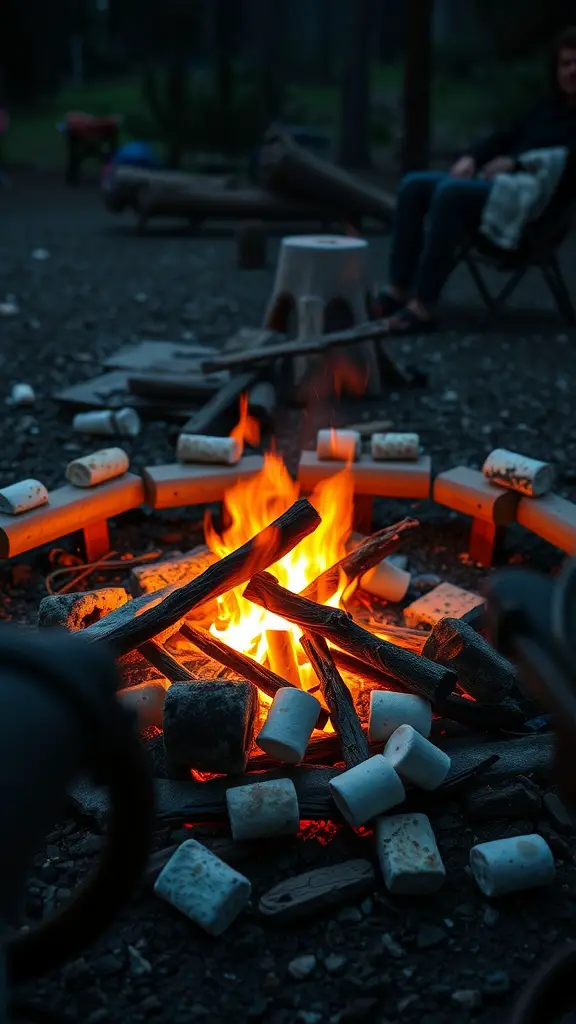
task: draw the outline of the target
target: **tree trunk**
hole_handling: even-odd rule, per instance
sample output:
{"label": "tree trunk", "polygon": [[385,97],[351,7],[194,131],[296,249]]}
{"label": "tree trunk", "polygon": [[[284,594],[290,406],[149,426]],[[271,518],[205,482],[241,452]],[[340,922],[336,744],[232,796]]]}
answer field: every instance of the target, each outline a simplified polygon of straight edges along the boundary
{"label": "tree trunk", "polygon": [[343,166],[353,168],[365,168],[371,165],[370,146],[370,93],[371,47],[373,20],[374,0],[348,0],[343,26],[345,34],[344,43],[344,62],[342,78],[340,118],[340,161]]}
{"label": "tree trunk", "polygon": [[403,173],[413,170],[425,169],[429,166],[430,152],[430,129],[431,113],[430,96],[432,84],[432,42],[433,0],[406,0],[406,14],[407,18],[404,71],[403,104],[403,140],[402,167]]}

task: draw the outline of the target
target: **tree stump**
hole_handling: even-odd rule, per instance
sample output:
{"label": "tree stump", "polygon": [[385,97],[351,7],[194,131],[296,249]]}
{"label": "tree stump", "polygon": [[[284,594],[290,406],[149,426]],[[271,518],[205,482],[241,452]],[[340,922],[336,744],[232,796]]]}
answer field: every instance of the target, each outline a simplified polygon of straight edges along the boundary
{"label": "tree stump", "polygon": [[[324,333],[347,328],[368,321],[367,297],[369,290],[367,261],[368,243],[363,239],[334,235],[286,236],[282,242],[273,291],[265,319],[265,327],[286,333],[291,312],[296,311],[297,337],[303,341],[311,335],[311,331]],[[305,376],[311,393],[316,397],[332,393],[376,397],[380,394],[380,375],[374,342],[362,342],[344,349],[335,349],[315,361],[298,359],[295,376],[297,385]]]}

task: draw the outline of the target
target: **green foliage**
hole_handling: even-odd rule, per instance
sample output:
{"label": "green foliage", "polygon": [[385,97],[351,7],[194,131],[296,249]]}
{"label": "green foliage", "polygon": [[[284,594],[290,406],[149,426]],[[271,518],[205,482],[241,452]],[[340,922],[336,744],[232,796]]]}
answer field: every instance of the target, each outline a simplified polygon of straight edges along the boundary
{"label": "green foliage", "polygon": [[259,142],[268,123],[268,111],[262,108],[256,88],[250,81],[239,81],[229,102],[225,104],[217,95],[211,77],[200,73],[192,74],[179,64],[165,70],[148,69],[142,80],[142,94],[146,109],[146,115],[133,115],[127,119],[127,128],[133,135],[164,143],[166,150],[166,159],[169,166],[178,167],[187,152],[220,153],[229,156],[244,154]]}

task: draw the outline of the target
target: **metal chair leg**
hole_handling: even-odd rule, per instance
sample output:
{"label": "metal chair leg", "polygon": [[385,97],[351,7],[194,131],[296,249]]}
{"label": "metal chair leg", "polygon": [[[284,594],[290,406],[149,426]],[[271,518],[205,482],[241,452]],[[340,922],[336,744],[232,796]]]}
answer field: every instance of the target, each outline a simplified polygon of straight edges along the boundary
{"label": "metal chair leg", "polygon": [[506,283],[493,301],[493,312],[498,312],[504,309],[507,302],[511,297],[527,273],[528,267],[522,266],[513,272]]}
{"label": "metal chair leg", "polygon": [[487,286],[477,265],[472,258],[466,255],[462,258],[473,280],[477,287],[479,292],[487,307],[491,311],[494,304],[494,299]]}

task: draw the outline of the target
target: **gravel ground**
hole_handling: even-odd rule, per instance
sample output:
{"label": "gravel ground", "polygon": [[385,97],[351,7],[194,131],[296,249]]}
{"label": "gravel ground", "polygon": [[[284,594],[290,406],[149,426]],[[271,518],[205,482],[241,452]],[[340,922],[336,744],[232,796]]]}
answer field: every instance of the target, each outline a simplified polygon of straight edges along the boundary
{"label": "gravel ground", "polygon": [[[224,1022],[233,1013],[238,1022],[265,1021],[274,1024],[320,1024],[363,1020],[386,1024],[462,1024],[472,1019],[483,1024],[503,1023],[510,999],[554,944],[570,935],[576,897],[576,877],[571,839],[559,841],[558,880],[549,892],[524,895],[492,908],[482,899],[466,871],[467,852],[475,840],[532,831],[534,821],[469,824],[457,804],[446,807],[434,823],[448,872],[447,886],[436,897],[392,902],[382,892],[306,925],[270,929],[250,910],[220,940],[206,938],[144,888],[108,936],[63,970],[31,987],[27,995],[86,1024],[113,1022]],[[20,182],[0,195],[0,301],[15,302],[20,312],[0,318],[2,371],[6,395],[15,381],[29,381],[40,398],[30,412],[0,406],[4,442],[0,455],[0,485],[33,474],[52,487],[62,481],[64,464],[80,449],[50,396],[55,390],[98,373],[102,358],[124,343],[144,337],[222,341],[238,326],[259,325],[274,271],[238,272],[231,239],[159,235],[141,239],[104,213],[92,191],[66,192],[54,183]],[[342,423],[364,417],[390,417],[399,428],[417,429],[438,470],[459,464],[478,465],[491,448],[504,445],[556,463],[561,493],[575,497],[576,424],[572,413],[572,391],[576,377],[574,338],[542,308],[546,301],[537,288],[526,286],[520,315],[507,320],[501,332],[479,333],[473,316],[448,308],[442,333],[392,346],[393,353],[430,375],[426,390],[384,394],[378,403],[338,409]],[[69,822],[55,829],[34,868],[28,897],[29,916],[39,919],[67,895],[98,853],[102,839]],[[370,855],[370,840],[339,831],[334,837],[313,829],[297,842],[261,848],[240,866],[253,882],[255,899],[278,879],[351,856]],[[422,505],[425,545],[409,553],[416,567],[474,586],[479,574],[465,562],[466,532],[446,514]],[[4,616],[31,622],[50,563],[47,551],[0,567]],[[191,525],[170,518],[144,524],[127,516],[113,533],[117,549],[165,545],[192,532]],[[176,428],[151,422],[129,447],[134,468],[172,457]],[[311,422],[292,410],[279,429],[279,442],[292,466],[302,438],[310,437],[319,411]],[[559,554],[517,532],[511,535],[511,554],[530,553],[538,565],[555,567]],[[449,294],[462,306],[470,300],[469,285],[457,276]],[[382,520],[415,509],[381,502],[377,513]],[[165,831],[155,837],[159,850],[191,834]],[[388,240],[373,241],[376,270],[384,265]],[[31,254],[42,247],[49,257],[40,261]]]}

